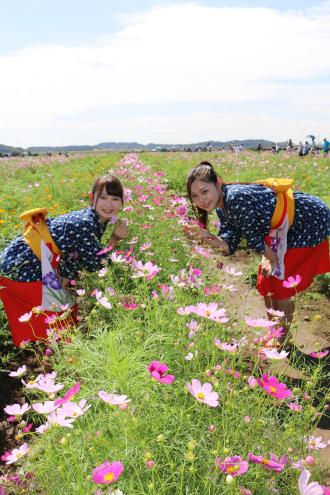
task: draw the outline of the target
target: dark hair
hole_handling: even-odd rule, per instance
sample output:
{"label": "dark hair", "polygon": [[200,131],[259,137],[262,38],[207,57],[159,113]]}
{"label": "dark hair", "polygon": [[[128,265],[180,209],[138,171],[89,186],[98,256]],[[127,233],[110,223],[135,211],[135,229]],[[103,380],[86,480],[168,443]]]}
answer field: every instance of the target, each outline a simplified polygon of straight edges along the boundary
{"label": "dark hair", "polygon": [[118,197],[123,201],[124,194],[123,187],[119,179],[109,173],[108,175],[98,177],[94,183],[92,190],[92,194],[94,195],[94,202],[96,203],[101,193],[105,187],[107,194]]}
{"label": "dark hair", "polygon": [[191,195],[191,186],[195,180],[199,180],[217,185],[219,177],[211,164],[207,161],[202,161],[193,169],[189,173],[187,177],[187,193],[198,221],[200,223],[205,227],[207,226],[208,216],[208,212],[194,205]]}

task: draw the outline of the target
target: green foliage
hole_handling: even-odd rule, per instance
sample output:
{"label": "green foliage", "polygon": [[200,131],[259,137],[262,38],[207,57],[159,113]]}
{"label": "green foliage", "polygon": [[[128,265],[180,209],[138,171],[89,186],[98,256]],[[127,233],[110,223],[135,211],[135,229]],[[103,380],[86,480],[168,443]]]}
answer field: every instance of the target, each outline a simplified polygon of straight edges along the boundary
{"label": "green foliage", "polygon": [[[214,338],[227,342],[246,336],[251,341],[256,335],[238,317],[229,292],[222,291],[205,302],[221,302],[231,318],[228,323],[222,324],[196,317],[200,326],[196,338],[189,339],[186,325],[193,317],[178,314],[178,308],[204,301],[203,286],[175,287],[175,299],[163,294],[158,284],[171,284],[170,276],[191,265],[202,269],[204,284],[221,283],[221,276],[213,258],[206,260],[193,252],[185,239],[176,218],[171,217],[171,198],[166,197],[160,207],[148,199],[149,208],[145,208],[134,196],[134,211],[124,213],[129,221],[131,237],[138,236],[137,243],[133,244],[135,257],[145,262],[151,259],[162,269],[152,280],[133,279],[131,268],[115,262],[102,279],[95,274],[85,274],[78,284],[87,292],[79,301],[81,324],[67,336],[65,342],[54,343],[51,364],[57,375],[57,381],[64,384],[63,393],[78,382],[82,385],[75,402],[85,398],[91,407],[83,416],[76,419],[73,429],[54,427],[41,436],[33,434],[30,453],[22,459],[22,471],[34,473],[27,487],[29,495],[83,495],[96,493],[91,478],[92,469],[106,461],[120,460],[124,466],[124,472],[116,485],[127,495],[151,494],[156,495],[238,495],[240,485],[249,488],[254,494],[269,495],[277,489],[281,495],[297,494],[297,472],[289,468],[280,473],[269,472],[261,466],[251,464],[248,472],[230,485],[215,467],[215,458],[239,454],[246,460],[249,451],[267,457],[271,451],[278,455],[289,454],[292,461],[307,455],[304,437],[310,434],[316,421],[315,408],[303,398],[305,391],[313,398],[317,393],[318,376],[313,376],[309,384],[302,383],[295,393],[304,408],[298,414],[266,394],[261,388],[251,389],[246,383],[250,375],[259,376],[263,373],[255,353],[227,353],[215,347]],[[82,157],[65,163],[29,167],[9,176],[9,183],[1,187],[8,203],[4,240],[12,238],[17,232],[15,219],[23,204],[47,206],[54,215],[87,205],[86,195],[96,175],[104,173],[120,159],[118,154]],[[188,170],[202,159],[208,159],[218,167],[226,180],[252,180],[271,175],[295,175],[297,185],[314,194],[324,195],[329,188],[302,173],[308,162],[266,154],[260,159],[252,153],[238,155],[220,154],[150,154],[143,154],[143,161],[157,171],[164,171],[170,188],[177,193],[184,193],[184,178]],[[185,385],[194,378],[212,384],[220,399],[219,407],[214,409],[196,401]],[[145,368],[154,360],[165,362],[176,379],[170,386],[153,381]],[[98,396],[99,390],[127,395],[131,401],[127,410],[105,404]],[[107,310],[90,294],[97,287],[113,305]],[[149,171],[149,177],[122,178],[125,187],[133,187],[134,183],[144,186],[153,173]],[[312,161],[313,174],[321,177],[330,161],[318,159],[316,167]],[[29,402],[45,401],[48,397],[33,390],[27,393]],[[138,309],[127,310],[123,304],[134,299]],[[313,479],[321,478],[322,470],[319,465],[313,472]],[[147,469],[145,462],[151,458],[155,463],[154,469]],[[34,415],[35,424],[44,423],[44,418]],[[151,243],[149,251],[141,251],[141,245]],[[40,183],[31,191],[27,183]],[[189,351],[194,354],[191,360],[185,359]],[[129,243],[123,243],[120,249],[130,248]],[[254,266],[247,278],[253,278]],[[284,381],[285,377],[278,374],[279,381]],[[115,291],[110,296],[109,287]],[[321,400],[319,410],[325,405]],[[321,373],[321,364],[316,368]]]}

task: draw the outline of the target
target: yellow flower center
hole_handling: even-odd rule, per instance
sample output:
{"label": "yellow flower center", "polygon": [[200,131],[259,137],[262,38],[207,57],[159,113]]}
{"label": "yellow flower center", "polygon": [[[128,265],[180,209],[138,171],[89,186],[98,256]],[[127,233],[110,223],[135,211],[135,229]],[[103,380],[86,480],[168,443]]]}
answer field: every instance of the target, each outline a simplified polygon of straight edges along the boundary
{"label": "yellow flower center", "polygon": [[240,468],[240,466],[238,465],[232,465],[234,466],[230,466],[227,468],[227,472],[230,473],[237,472]]}
{"label": "yellow flower center", "polygon": [[262,464],[268,465],[269,463],[269,461],[268,460],[263,458],[262,460]]}
{"label": "yellow flower center", "polygon": [[206,316],[208,316],[208,318],[211,314],[212,313],[208,310],[205,311]]}
{"label": "yellow flower center", "polygon": [[204,394],[202,392],[198,392],[200,393],[197,393],[197,398],[201,399],[202,401],[205,397]]}
{"label": "yellow flower center", "polygon": [[104,479],[107,481],[112,481],[114,478],[114,474],[111,472],[110,472],[108,473],[104,476]]}
{"label": "yellow flower center", "polygon": [[277,391],[276,387],[272,386],[270,386],[270,390],[273,394],[274,393]]}

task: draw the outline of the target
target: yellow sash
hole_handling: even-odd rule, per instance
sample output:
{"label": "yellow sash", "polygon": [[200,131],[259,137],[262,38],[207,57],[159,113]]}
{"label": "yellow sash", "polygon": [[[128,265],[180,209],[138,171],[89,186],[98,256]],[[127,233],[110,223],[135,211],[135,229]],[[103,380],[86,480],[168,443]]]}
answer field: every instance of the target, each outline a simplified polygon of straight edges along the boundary
{"label": "yellow sash", "polygon": [[38,258],[41,261],[41,242],[42,240],[47,244],[51,246],[51,250],[56,254],[62,256],[63,254],[60,250],[55,243],[52,238],[45,220],[46,220],[47,210],[46,208],[38,208],[26,211],[20,215],[20,219],[26,222],[23,232],[23,238],[30,248]]}
{"label": "yellow sash", "polygon": [[293,223],[294,219],[294,200],[292,187],[293,183],[293,179],[287,179],[270,178],[262,180],[256,181],[254,183],[260,184],[273,189],[276,193],[276,205],[274,213],[271,220],[271,228],[277,227],[280,222],[284,219],[285,211],[288,216],[289,224],[290,227]]}

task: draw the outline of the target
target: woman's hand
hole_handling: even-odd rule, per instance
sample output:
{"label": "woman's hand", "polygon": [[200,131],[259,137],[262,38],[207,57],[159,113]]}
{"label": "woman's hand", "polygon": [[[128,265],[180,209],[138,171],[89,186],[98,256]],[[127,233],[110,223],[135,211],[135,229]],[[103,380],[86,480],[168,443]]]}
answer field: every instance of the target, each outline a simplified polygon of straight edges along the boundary
{"label": "woman's hand", "polygon": [[184,232],[187,237],[192,240],[196,240],[203,243],[206,243],[212,246],[221,250],[223,254],[228,255],[229,253],[229,249],[227,243],[220,238],[210,233],[206,230],[202,228],[195,224],[184,224],[183,226]]}
{"label": "woman's hand", "polygon": [[184,232],[188,239],[193,240],[197,240],[201,241],[206,240],[209,235],[209,233],[204,229],[195,224],[184,224],[183,227]]}
{"label": "woman's hand", "polygon": [[126,238],[127,238],[129,231],[126,220],[120,220],[116,226],[109,240],[109,244],[115,245],[120,241]]}
{"label": "woman's hand", "polygon": [[262,256],[262,259],[260,264],[261,268],[262,274],[264,277],[269,278],[272,274],[274,267],[270,260],[264,256]]}
{"label": "woman's hand", "polygon": [[62,278],[61,279],[61,284],[63,289],[67,289],[70,285],[70,279],[69,279],[65,277],[64,277]]}

